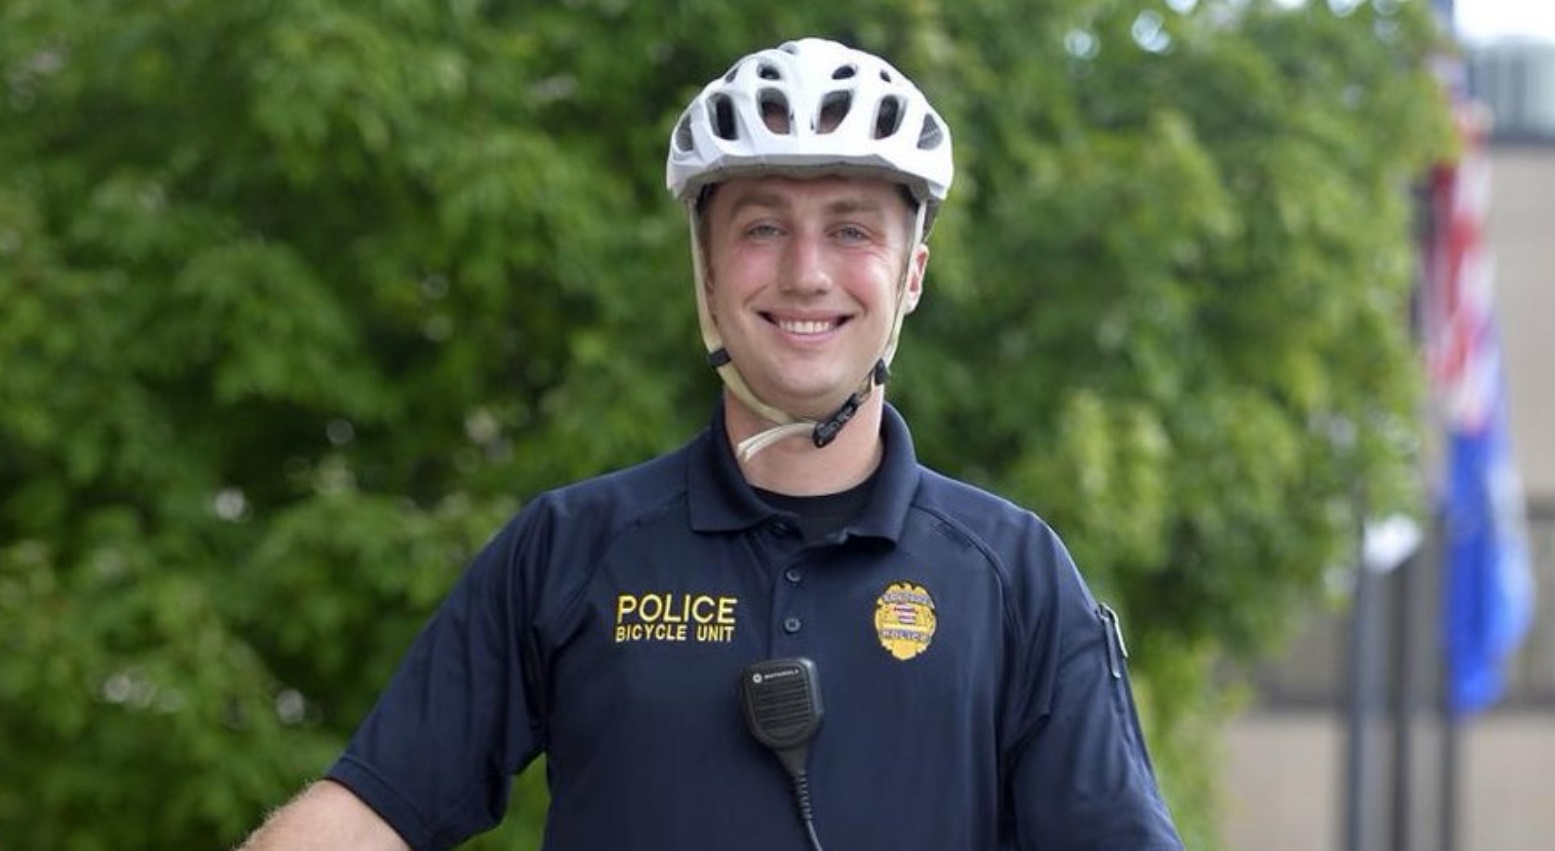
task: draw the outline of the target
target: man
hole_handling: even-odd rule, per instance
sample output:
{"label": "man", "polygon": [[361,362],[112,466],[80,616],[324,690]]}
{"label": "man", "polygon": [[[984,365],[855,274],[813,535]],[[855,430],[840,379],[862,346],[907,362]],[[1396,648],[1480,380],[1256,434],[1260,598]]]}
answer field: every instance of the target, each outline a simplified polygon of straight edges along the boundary
{"label": "man", "polygon": [[[952,180],[951,135],[918,88],[880,58],[812,38],[749,55],[699,93],[672,132],[666,180],[690,213],[698,313],[709,356],[728,388],[709,428],[685,447],[658,460],[537,497],[479,556],[413,646],[377,705],[326,778],[272,817],[245,847],[253,849],[448,849],[501,819],[511,776],[544,752],[552,797],[544,847],[555,850],[642,849],[1037,849],[1049,851],[1181,849],[1140,736],[1115,620],[1094,602],[1056,535],[1028,511],[918,466],[906,425],[882,394],[903,318],[920,300],[929,251],[922,239]],[[782,763],[742,711],[741,688],[783,687],[809,670],[815,679],[782,718],[814,733]],[[751,664],[784,659],[763,678]]]}

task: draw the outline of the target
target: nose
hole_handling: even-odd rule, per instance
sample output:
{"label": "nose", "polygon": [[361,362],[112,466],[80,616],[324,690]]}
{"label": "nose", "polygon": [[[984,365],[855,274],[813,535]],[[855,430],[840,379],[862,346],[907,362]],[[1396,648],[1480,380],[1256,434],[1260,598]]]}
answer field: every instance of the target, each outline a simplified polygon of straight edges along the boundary
{"label": "nose", "polygon": [[827,292],[833,285],[832,273],[827,259],[825,239],[819,235],[806,232],[795,234],[789,242],[785,254],[780,284],[784,291],[807,295]]}

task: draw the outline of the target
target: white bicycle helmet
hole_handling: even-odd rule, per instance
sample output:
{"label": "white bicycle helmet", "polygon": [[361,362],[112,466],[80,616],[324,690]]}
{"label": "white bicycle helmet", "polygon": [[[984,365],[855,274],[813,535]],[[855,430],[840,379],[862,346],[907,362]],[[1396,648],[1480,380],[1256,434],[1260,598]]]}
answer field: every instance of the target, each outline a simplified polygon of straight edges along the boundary
{"label": "white bicycle helmet", "polygon": [[912,82],[883,59],[829,40],[808,38],[754,53],[736,62],[724,76],[709,83],[684,111],[672,135],[666,171],[667,188],[682,202],[694,201],[702,187],[743,174],[815,173],[819,170],[880,176],[905,184],[918,202],[936,205],[944,199],[954,176],[950,133],[943,120]]}
{"label": "white bicycle helmet", "polygon": [[671,135],[666,168],[666,186],[689,210],[699,323],[710,362],[727,386],[745,405],[776,426],[742,441],[737,452],[745,460],[778,440],[807,433],[817,448],[828,445],[878,385],[886,383],[904,317],[910,261],[904,265],[898,288],[896,316],[883,352],[858,389],[827,419],[819,422],[785,412],[759,399],[732,362],[706,304],[705,275],[698,223],[700,201],[707,187],[735,177],[757,175],[817,176],[834,174],[879,177],[904,185],[917,204],[913,246],[919,242],[953,181],[951,135],[943,120],[912,82],[881,58],[825,39],[807,38],[748,55],[702,90],[681,115]]}

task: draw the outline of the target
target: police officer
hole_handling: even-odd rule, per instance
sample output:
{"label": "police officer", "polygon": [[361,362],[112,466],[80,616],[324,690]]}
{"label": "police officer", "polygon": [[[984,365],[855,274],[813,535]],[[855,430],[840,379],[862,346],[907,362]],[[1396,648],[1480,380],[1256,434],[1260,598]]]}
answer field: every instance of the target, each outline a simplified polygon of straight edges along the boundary
{"label": "police officer", "polygon": [[[882,59],[826,40],[804,39],[747,56],[700,92],[671,131],[667,186],[689,211],[696,301],[705,347],[727,390],[707,429],[679,450],[636,467],[538,496],[478,556],[412,647],[383,694],[329,774],[275,814],[244,847],[255,849],[447,849],[500,821],[512,775],[545,753],[551,796],[544,847],[553,851],[613,849],[1014,849],[1066,851],[1181,849],[1141,737],[1115,619],[1093,599],[1058,538],[1031,512],[918,465],[907,428],[882,391],[904,317],[919,304],[929,253],[924,237],[953,179],[950,131],[916,86]],[[750,731],[738,690],[753,662],[807,658],[819,722],[799,759],[803,812],[790,795],[795,777]]]}

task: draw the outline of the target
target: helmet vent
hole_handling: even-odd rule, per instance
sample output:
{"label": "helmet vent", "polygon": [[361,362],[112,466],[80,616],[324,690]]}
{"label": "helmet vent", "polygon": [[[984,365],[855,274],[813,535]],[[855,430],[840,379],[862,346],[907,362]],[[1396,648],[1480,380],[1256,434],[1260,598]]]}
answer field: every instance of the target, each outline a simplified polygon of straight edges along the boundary
{"label": "helmet vent", "polygon": [[764,89],[757,95],[762,120],[767,129],[776,135],[788,135],[792,133],[793,122],[788,100],[784,93],[775,89]]}
{"label": "helmet vent", "polygon": [[857,74],[857,66],[849,64],[837,67],[831,75],[831,79],[836,80],[853,79]]}
{"label": "helmet vent", "polygon": [[691,127],[691,118],[689,110],[677,124],[673,137],[676,148],[684,153],[694,150],[694,139]]}
{"label": "helmet vent", "polygon": [[941,146],[945,137],[944,131],[942,127],[933,115],[925,115],[916,147],[921,150],[934,150]]}
{"label": "helmet vent", "polygon": [[718,137],[732,142],[739,139],[732,100],[726,94],[718,93],[709,98],[710,121],[714,134]]}
{"label": "helmet vent", "polygon": [[876,114],[874,132],[874,138],[879,139],[887,138],[895,134],[900,127],[903,113],[902,103],[898,97],[886,97],[880,101]]}
{"label": "helmet vent", "polygon": [[766,80],[781,80],[783,76],[781,71],[776,65],[764,62],[759,64],[757,74],[759,78]]}
{"label": "helmet vent", "polygon": [[845,119],[851,109],[852,101],[852,93],[847,91],[839,91],[827,94],[823,99],[818,118],[817,125],[814,129],[817,134],[828,134],[835,130]]}

